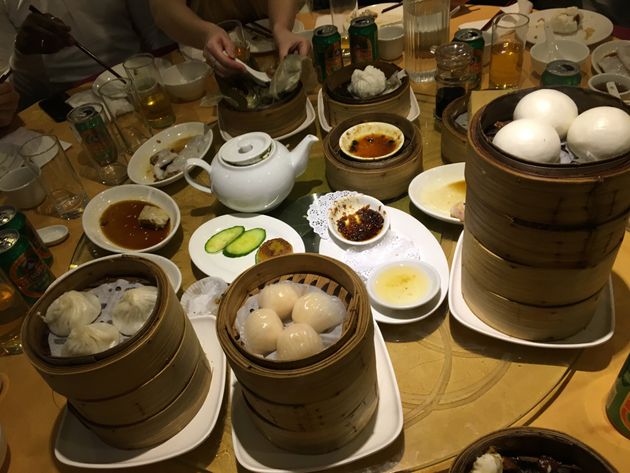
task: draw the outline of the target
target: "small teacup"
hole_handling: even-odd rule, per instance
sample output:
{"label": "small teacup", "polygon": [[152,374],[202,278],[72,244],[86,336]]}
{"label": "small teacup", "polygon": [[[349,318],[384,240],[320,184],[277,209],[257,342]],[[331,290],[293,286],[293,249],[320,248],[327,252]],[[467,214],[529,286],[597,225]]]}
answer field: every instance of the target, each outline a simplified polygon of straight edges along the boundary
{"label": "small teacup", "polygon": [[19,209],[29,209],[37,206],[46,198],[46,192],[40,181],[39,177],[41,173],[40,169],[36,167],[24,166],[10,171],[0,179],[0,190],[7,195],[7,203],[13,205]]}
{"label": "small teacup", "polygon": [[378,31],[378,50],[381,59],[390,61],[398,58],[402,55],[404,39],[404,30],[402,24],[394,24],[382,26]]}
{"label": "small teacup", "polygon": [[619,93],[620,98],[623,100],[630,100],[630,77],[619,74],[611,73],[602,73],[593,76],[588,80],[588,85],[591,90],[612,95],[608,90],[606,83],[613,82]]}

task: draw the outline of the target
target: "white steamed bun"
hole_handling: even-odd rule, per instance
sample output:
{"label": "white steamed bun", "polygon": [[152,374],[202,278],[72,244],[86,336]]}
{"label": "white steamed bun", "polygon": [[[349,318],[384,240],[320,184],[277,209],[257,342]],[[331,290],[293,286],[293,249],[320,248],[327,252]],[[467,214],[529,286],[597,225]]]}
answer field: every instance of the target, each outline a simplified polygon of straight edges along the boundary
{"label": "white steamed bun", "polygon": [[577,157],[588,161],[609,159],[630,152],[630,116],[624,111],[616,107],[602,106],[587,110],[579,115],[573,122],[567,134],[567,144],[569,148]]}
{"label": "white steamed bun", "polygon": [[519,119],[511,122],[500,129],[494,138],[493,145],[505,152],[522,159],[529,161],[541,163],[554,163],[559,162],[561,145],[559,136],[551,125],[531,119]]}
{"label": "white steamed bun", "polygon": [[574,101],[567,95],[557,90],[551,89],[539,89],[524,96],[517,104],[513,113],[514,120],[525,118],[546,122],[554,128],[561,139],[565,138],[571,124],[578,114],[578,108]]}

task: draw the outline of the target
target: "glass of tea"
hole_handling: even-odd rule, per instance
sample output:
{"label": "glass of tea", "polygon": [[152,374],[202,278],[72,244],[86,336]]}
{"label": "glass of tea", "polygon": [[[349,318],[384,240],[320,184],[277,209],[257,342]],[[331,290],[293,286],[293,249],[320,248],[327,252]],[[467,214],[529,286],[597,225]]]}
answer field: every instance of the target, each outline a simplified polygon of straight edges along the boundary
{"label": "glass of tea", "polygon": [[529,17],[523,14],[515,13],[504,13],[495,18],[492,24],[492,38],[489,77],[490,88],[501,89],[514,88],[518,87],[522,73],[523,59],[529,25]]}
{"label": "glass of tea", "polygon": [[131,81],[135,95],[141,112],[148,124],[152,128],[165,128],[171,126],[175,121],[175,117],[170,100],[162,84],[161,76],[157,67],[153,55],[146,53],[142,53],[130,57],[122,64]]}
{"label": "glass of tea", "polygon": [[234,44],[235,48],[235,56],[244,62],[248,61],[250,57],[250,46],[246,38],[243,26],[241,22],[237,20],[227,20],[218,23],[218,26],[224,29]]}

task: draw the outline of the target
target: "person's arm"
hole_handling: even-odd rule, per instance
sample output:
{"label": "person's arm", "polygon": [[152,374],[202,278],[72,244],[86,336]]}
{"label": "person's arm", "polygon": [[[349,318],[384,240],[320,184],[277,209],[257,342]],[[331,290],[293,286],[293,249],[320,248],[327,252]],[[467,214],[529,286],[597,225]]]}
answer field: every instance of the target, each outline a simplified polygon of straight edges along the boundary
{"label": "person's arm", "polygon": [[5,82],[0,84],[0,128],[7,126],[12,122],[17,110],[19,100],[19,96],[10,82]]}
{"label": "person's arm", "polygon": [[275,41],[277,45],[280,59],[282,59],[289,53],[297,52],[301,55],[307,55],[310,50],[310,42],[305,38],[292,32],[296,13],[297,13],[295,0],[268,0],[268,13]]}

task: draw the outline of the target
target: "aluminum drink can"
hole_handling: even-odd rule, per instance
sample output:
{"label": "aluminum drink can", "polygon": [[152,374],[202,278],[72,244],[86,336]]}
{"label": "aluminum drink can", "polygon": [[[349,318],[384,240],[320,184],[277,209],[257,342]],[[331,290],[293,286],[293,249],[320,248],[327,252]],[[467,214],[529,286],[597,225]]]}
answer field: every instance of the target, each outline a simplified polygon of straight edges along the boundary
{"label": "aluminum drink can", "polygon": [[349,29],[349,37],[351,60],[352,64],[371,62],[378,59],[378,32],[374,17],[370,16],[362,16],[352,20]]}
{"label": "aluminum drink can", "polygon": [[473,28],[467,28],[458,31],[454,36],[454,41],[466,43],[473,49],[473,57],[470,68],[471,73],[473,76],[473,89],[480,86],[482,74],[482,59],[485,43],[481,30]]}
{"label": "aluminum drink can", "polygon": [[343,65],[341,42],[341,37],[336,26],[332,25],[324,25],[315,29],[312,42],[315,61],[315,66],[318,72],[318,80],[322,83],[335,71],[341,69]]}
{"label": "aluminum drink can", "polygon": [[90,156],[97,162],[99,166],[105,166],[116,162],[118,157],[118,151],[115,143],[107,128],[106,124],[98,110],[91,104],[87,104],[74,108],[68,115],[68,119],[73,125],[81,140],[84,144]]}
{"label": "aluminum drink can", "polygon": [[20,212],[15,207],[8,205],[0,206],[0,230],[7,229],[15,229],[28,241],[35,251],[48,266],[52,266],[53,256],[49,249],[43,242],[24,213]]}
{"label": "aluminum drink can", "polygon": [[10,280],[18,289],[27,303],[32,304],[38,300],[55,278],[49,268],[34,250],[28,241],[15,229],[0,230],[0,268]]}
{"label": "aluminum drink can", "polygon": [[578,64],[574,62],[566,60],[556,60],[547,64],[547,65],[541,77],[541,85],[545,86],[562,85],[579,87],[581,80],[581,72]]}
{"label": "aluminum drink can", "polygon": [[617,430],[626,437],[630,438],[630,356],[628,356],[609,394],[606,404],[606,412],[610,421]]}

